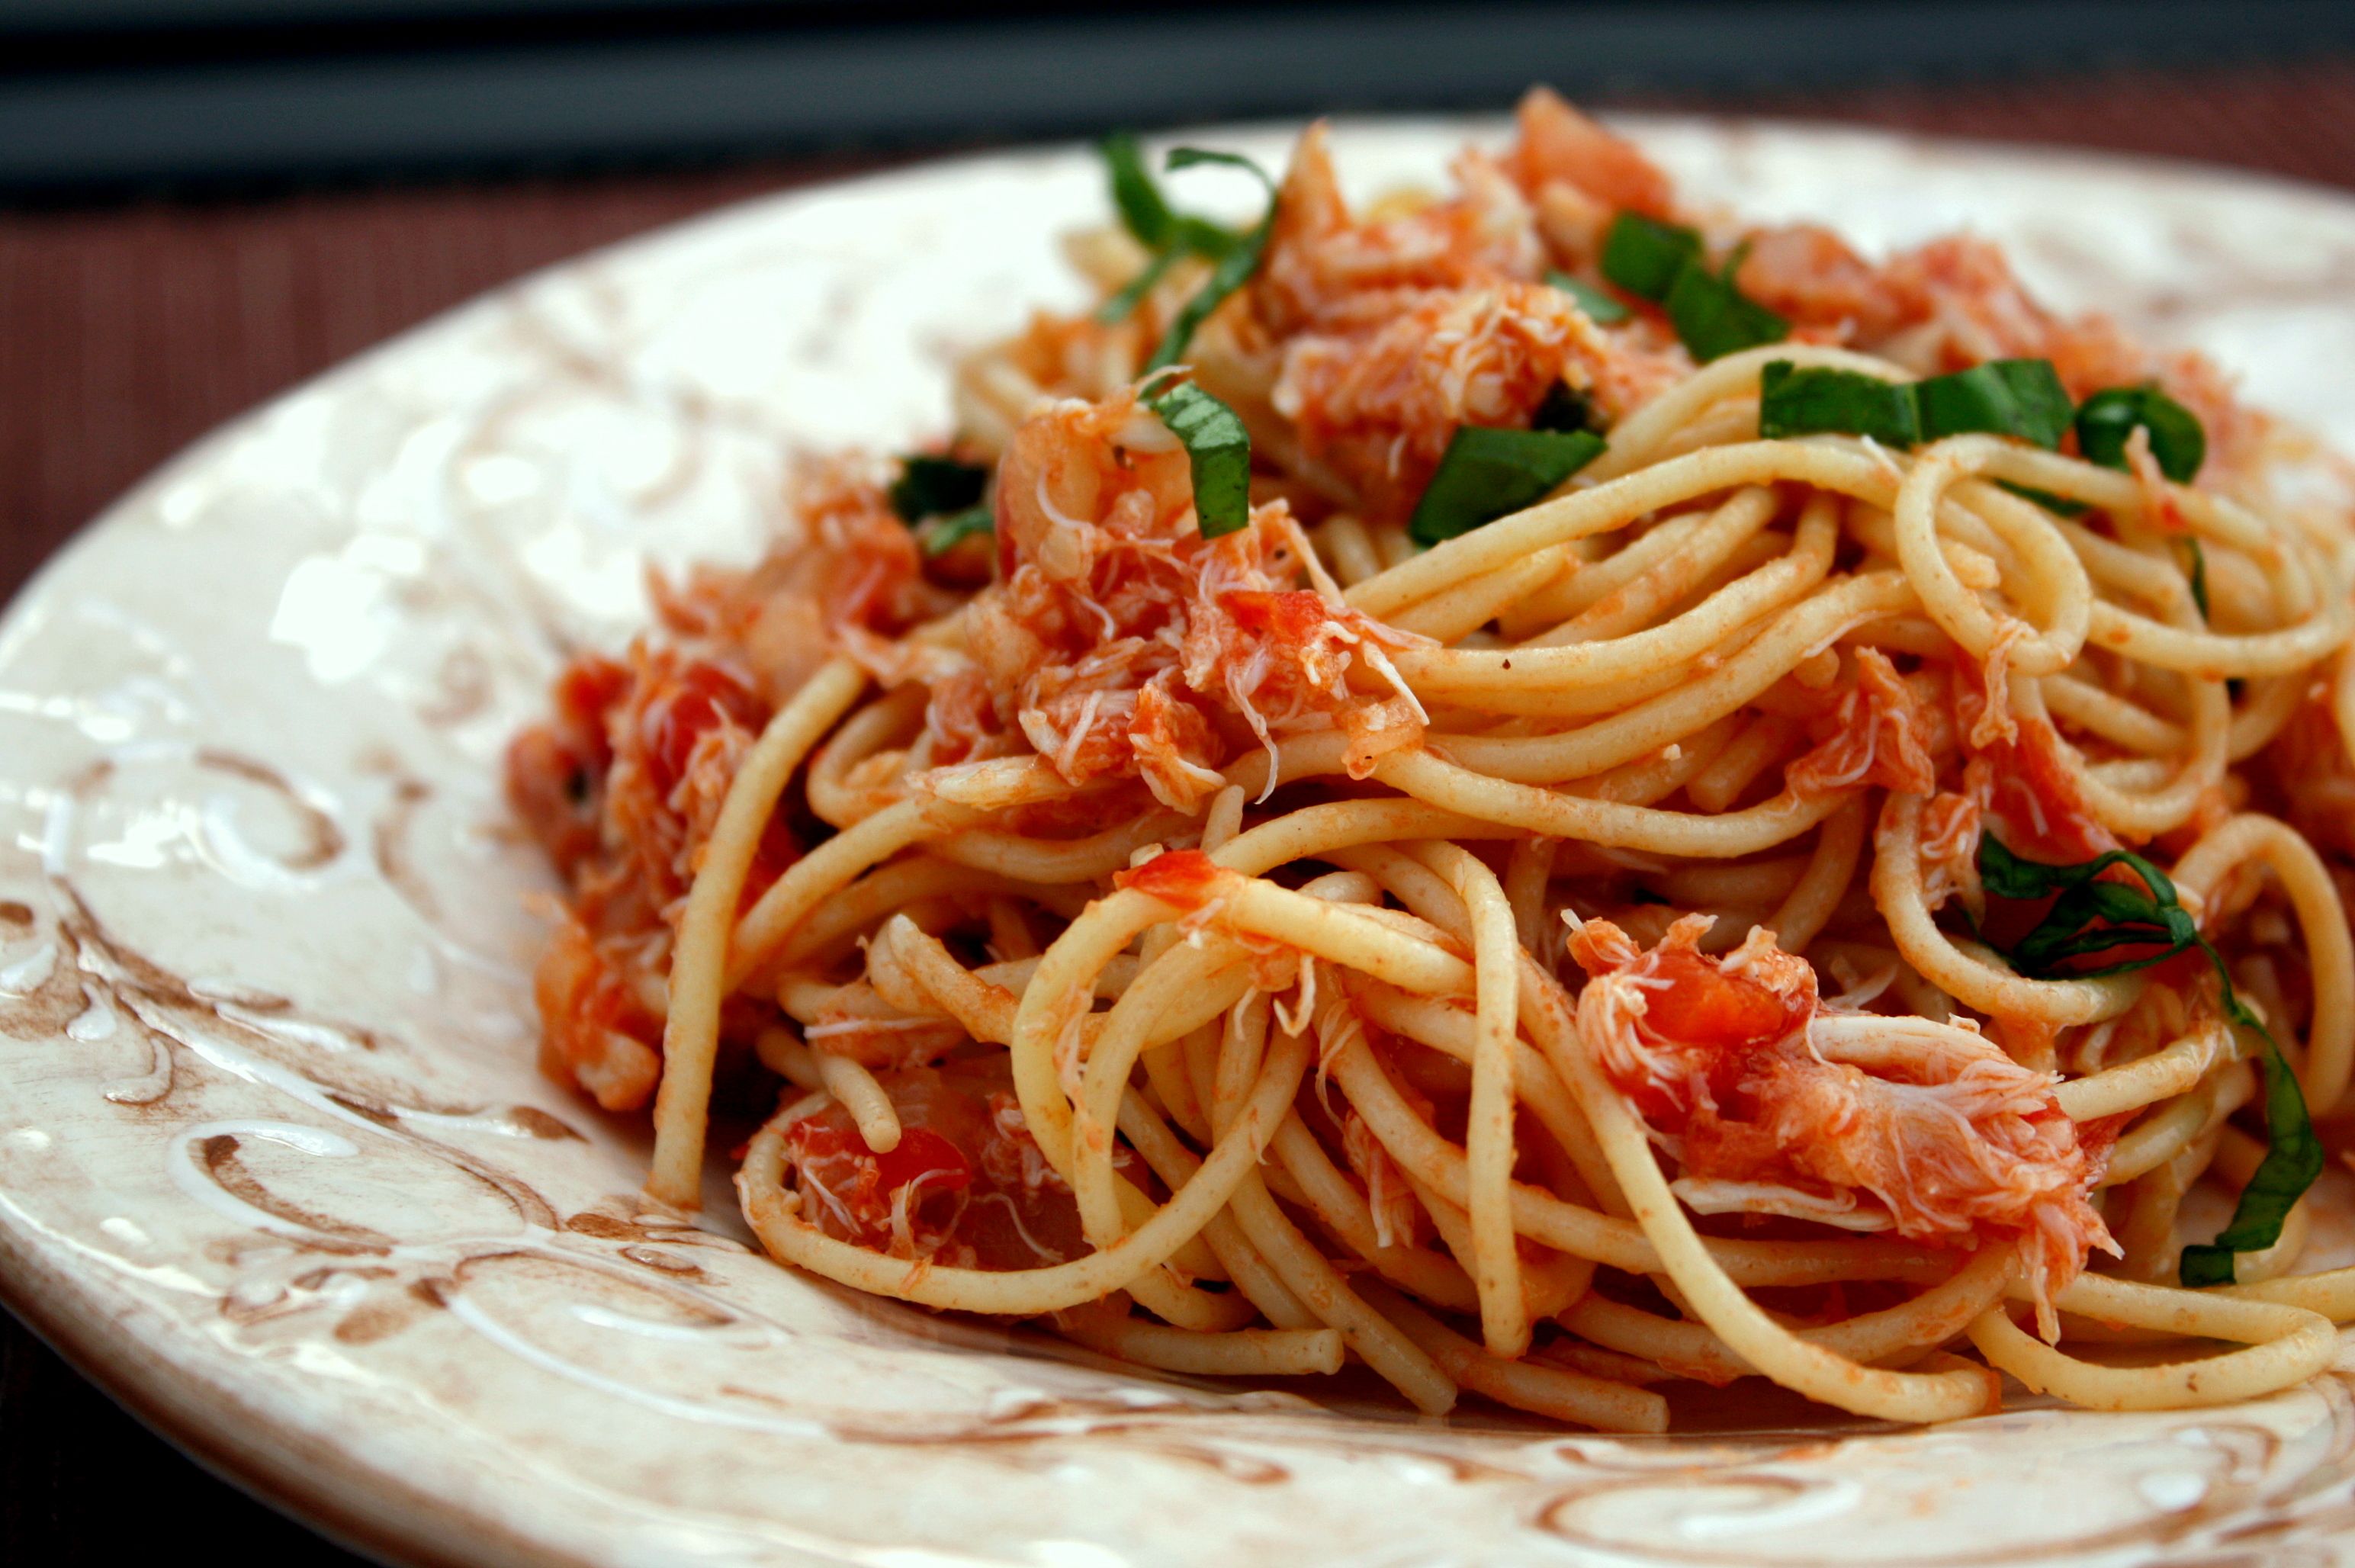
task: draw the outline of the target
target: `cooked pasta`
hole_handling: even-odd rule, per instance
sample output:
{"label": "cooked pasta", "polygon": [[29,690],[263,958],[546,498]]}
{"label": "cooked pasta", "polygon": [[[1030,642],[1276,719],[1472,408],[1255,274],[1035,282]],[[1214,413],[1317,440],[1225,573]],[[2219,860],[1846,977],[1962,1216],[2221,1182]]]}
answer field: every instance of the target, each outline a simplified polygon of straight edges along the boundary
{"label": "cooked pasta", "polygon": [[1845,1412],[1926,1423],[1994,1409],[2005,1381],[2103,1410],[2219,1403],[2289,1388],[2325,1368],[2355,1307],[2355,1270],[2297,1271],[2355,1053],[2355,957],[2342,895],[2355,869],[2355,535],[2338,460],[2242,402],[2212,366],[2039,307],[1987,243],[1949,239],[1873,263],[1817,228],[1759,229],[1686,207],[1646,157],[1540,90],[1503,152],[1465,151],[1451,191],[1350,208],[1315,126],[1248,230],[1180,212],[1129,140],[1106,144],[1118,224],[1072,241],[1102,308],[1034,321],[958,367],[949,438],[899,460],[845,455],[801,474],[791,530],[759,565],[653,583],[658,624],[621,656],[580,657],[509,756],[509,791],[569,889],[538,983],[546,1069],[613,1111],[652,1111],[654,1197],[693,1209],[717,1124],[751,1128],[735,1181],[750,1225],[777,1260],[882,1297],[1037,1324],[1100,1354],[1185,1374],[1287,1379],[1364,1367],[1432,1413],[1466,1393],[1601,1430],[1663,1430],[1670,1385],[1761,1377]]}

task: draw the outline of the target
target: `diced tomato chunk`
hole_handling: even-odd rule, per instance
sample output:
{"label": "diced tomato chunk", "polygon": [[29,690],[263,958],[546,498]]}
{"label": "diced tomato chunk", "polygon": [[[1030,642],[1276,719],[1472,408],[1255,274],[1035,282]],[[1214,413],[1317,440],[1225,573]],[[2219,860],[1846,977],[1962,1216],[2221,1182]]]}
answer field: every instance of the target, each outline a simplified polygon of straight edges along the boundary
{"label": "diced tomato chunk", "polygon": [[1726,973],[1713,961],[1690,949],[1672,948],[1658,953],[1656,977],[1667,985],[1646,988],[1648,1006],[1646,1021],[1658,1034],[1694,1045],[1730,1051],[1772,1044],[1806,1019],[1811,998],[1783,996],[1745,976]]}
{"label": "diced tomato chunk", "polygon": [[1212,896],[1225,872],[1202,851],[1190,850],[1166,850],[1140,865],[1114,874],[1116,887],[1135,890],[1188,912],[1201,908]]}
{"label": "diced tomato chunk", "polygon": [[554,704],[559,721],[577,733],[588,752],[584,761],[600,772],[611,762],[612,751],[606,730],[606,719],[611,709],[626,698],[634,680],[628,667],[601,655],[590,654],[575,658],[559,677],[554,689]]}
{"label": "diced tomato chunk", "polygon": [[984,1269],[1028,1268],[1076,1257],[1085,1245],[1072,1195],[1032,1142],[1010,1088],[1010,1076],[1002,1059],[946,1069],[909,1068],[877,1074],[900,1121],[900,1141],[887,1154],[871,1151],[845,1107],[832,1104],[792,1123],[785,1136],[807,1220],[830,1235],[890,1255]]}
{"label": "diced tomato chunk", "polygon": [[900,1141],[890,1151],[876,1156],[882,1187],[890,1192],[920,1180],[942,1191],[961,1191],[972,1183],[972,1169],[962,1153],[946,1137],[925,1127],[904,1128]]}

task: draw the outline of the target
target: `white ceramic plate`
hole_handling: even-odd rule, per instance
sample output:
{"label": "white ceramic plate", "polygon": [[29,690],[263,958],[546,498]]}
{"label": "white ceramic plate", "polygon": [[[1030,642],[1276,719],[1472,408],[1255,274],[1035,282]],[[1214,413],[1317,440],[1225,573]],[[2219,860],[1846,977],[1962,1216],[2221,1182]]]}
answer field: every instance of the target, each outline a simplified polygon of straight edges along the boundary
{"label": "white ceramic plate", "polygon": [[[747,1253],[720,1182],[699,1230],[638,1198],[645,1140],[555,1090],[533,1070],[526,895],[545,875],[502,813],[496,759],[569,645],[619,642],[640,617],[643,561],[744,553],[776,519],[790,445],[905,443],[944,419],[944,357],[1044,304],[1074,302],[1053,238],[1103,211],[1091,157],[1064,150],[941,165],[757,203],[547,273],[368,355],[207,442],[136,492],[52,566],[0,625],[0,1275],[11,1303],[146,1417],[229,1472],[380,1554],[451,1563],[1019,1564],[1075,1568],[1129,1562],[2062,1563],[2337,1561],[2355,1477],[2355,1405],[2340,1378],[2233,1411],[2111,1417],[2036,1407],[1927,1433],[1819,1426],[1634,1442],[1561,1433],[1477,1411],[1444,1424],[1138,1376],[1007,1335],[852,1297]],[[1965,224],[2003,240],[2047,297],[2213,351],[2278,406],[2355,447],[2355,201],[2219,173],[1805,129],[1657,122],[1636,129],[1694,192],[1771,219],[1819,217],[1879,249]],[[1395,122],[1344,127],[1338,148],[1353,184],[1430,183],[1473,125]],[[1275,161],[1278,135],[1199,133]]]}

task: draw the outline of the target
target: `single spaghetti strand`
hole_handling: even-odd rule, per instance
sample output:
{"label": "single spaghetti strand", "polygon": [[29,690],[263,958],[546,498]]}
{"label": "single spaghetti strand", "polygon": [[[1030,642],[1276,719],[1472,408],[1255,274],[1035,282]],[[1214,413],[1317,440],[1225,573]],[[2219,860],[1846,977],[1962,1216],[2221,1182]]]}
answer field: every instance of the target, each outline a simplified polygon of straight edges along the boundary
{"label": "single spaghetti strand", "polygon": [[655,1147],[646,1190],[662,1200],[689,1211],[699,1206],[705,1125],[723,999],[730,925],[770,816],[794,771],[825,732],[842,718],[867,686],[866,674],[846,659],[826,664],[770,720],[734,775],[688,894],[671,966],[668,1014],[664,1031],[664,1067],[655,1108]]}
{"label": "single spaghetti strand", "polygon": [[1511,906],[1490,868],[1459,846],[1442,842],[1429,848],[1467,909],[1474,944],[1476,981],[1476,1039],[1466,1141],[1472,1253],[1487,1349],[1492,1355],[1516,1359],[1529,1349],[1532,1326],[1526,1312],[1509,1190],[1514,1158],[1514,1048],[1517,1029],[1519,946]]}

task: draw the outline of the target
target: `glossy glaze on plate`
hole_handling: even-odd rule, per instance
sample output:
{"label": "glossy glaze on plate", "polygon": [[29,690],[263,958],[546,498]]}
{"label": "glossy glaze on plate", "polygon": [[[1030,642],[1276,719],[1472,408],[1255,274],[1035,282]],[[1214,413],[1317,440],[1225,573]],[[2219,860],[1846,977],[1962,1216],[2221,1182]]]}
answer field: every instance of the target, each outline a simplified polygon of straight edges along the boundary
{"label": "glossy glaze on plate", "polygon": [[[1135,1374],[1035,1340],[855,1297],[751,1254],[717,1172],[700,1225],[638,1196],[646,1141],[537,1075],[527,978],[544,872],[501,808],[496,758],[570,646],[618,643],[642,617],[641,564],[746,553],[780,519],[779,484],[794,445],[900,444],[944,418],[944,357],[1046,304],[1074,303],[1053,238],[1103,212],[1092,161],[1062,151],[943,165],[756,204],[560,269],[389,345],[206,443],[131,496],[20,598],[0,630],[0,1277],[9,1300],[130,1403],[216,1464],[378,1553],[448,1563],[1024,1564],[1077,1568],[1131,1562],[2094,1563],[2338,1561],[2355,1518],[2355,1403],[2345,1378],[2231,1411],[2105,1417],[2038,1405],[1928,1433],[1801,1424],[1770,1403],[1742,1431],[1637,1442],[1562,1434],[1475,1408],[1443,1424],[1302,1388],[1250,1393]],[[1659,123],[1639,129],[1691,190],[1768,219],[1821,217],[1878,250],[1966,222],[2009,244],[2030,282],[2064,306],[2101,303],[2155,336],[2209,347],[2275,406],[2355,446],[2355,201],[2209,173],[1804,130]],[[1344,128],[1338,152],[1360,189],[1432,179],[1467,126],[1392,123]]]}

